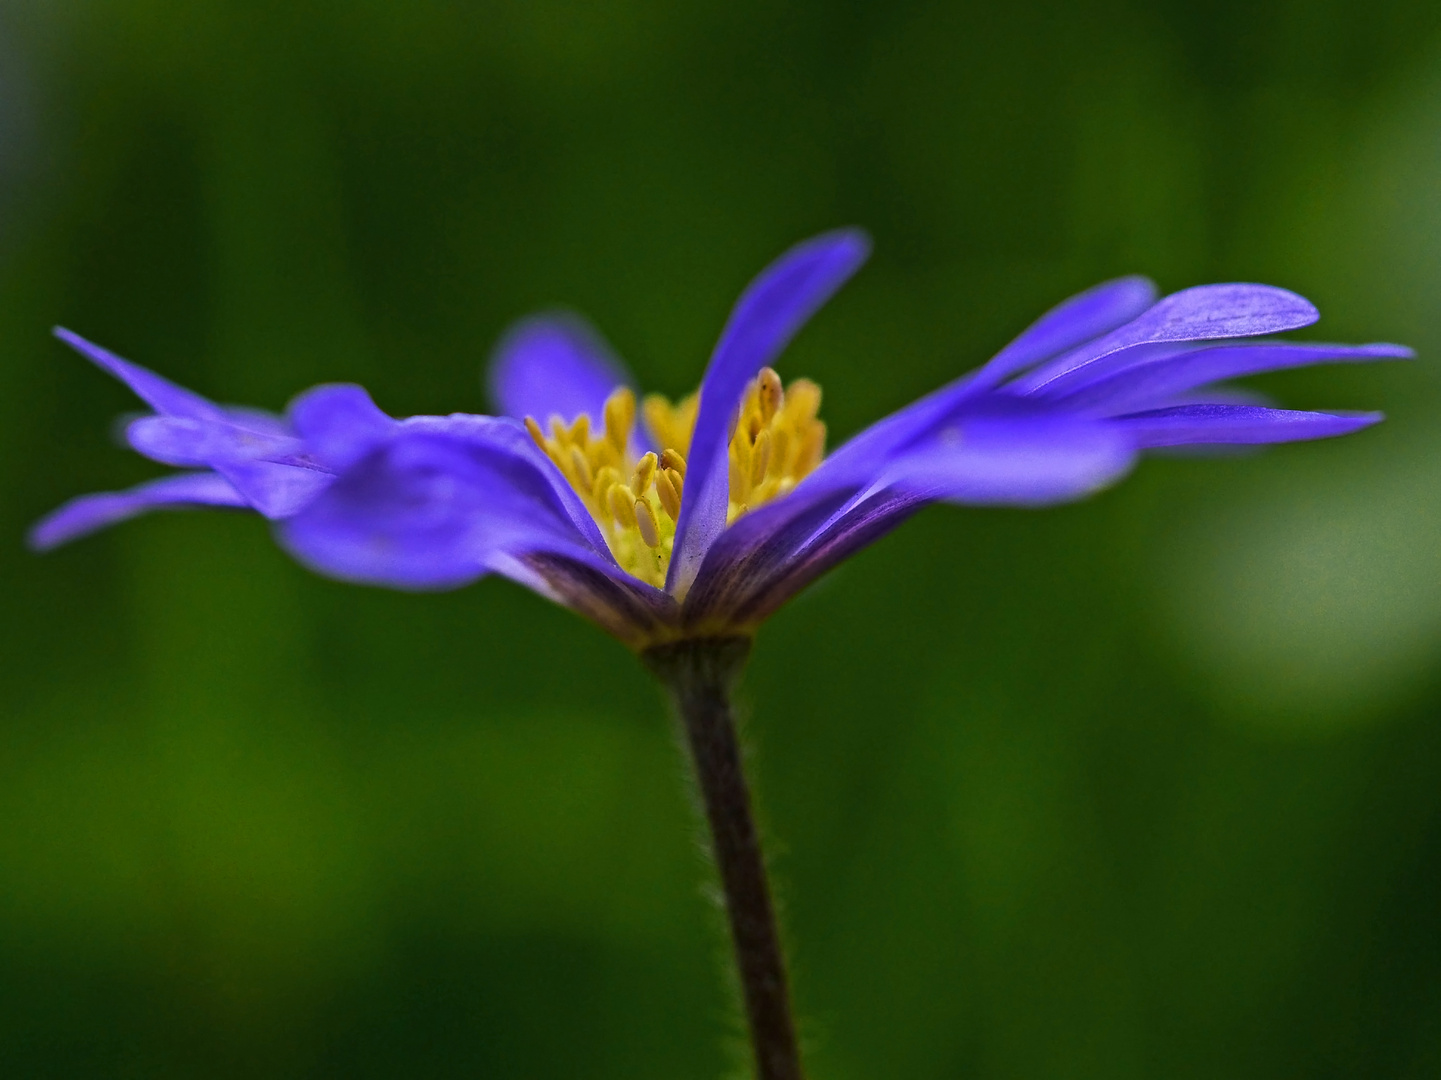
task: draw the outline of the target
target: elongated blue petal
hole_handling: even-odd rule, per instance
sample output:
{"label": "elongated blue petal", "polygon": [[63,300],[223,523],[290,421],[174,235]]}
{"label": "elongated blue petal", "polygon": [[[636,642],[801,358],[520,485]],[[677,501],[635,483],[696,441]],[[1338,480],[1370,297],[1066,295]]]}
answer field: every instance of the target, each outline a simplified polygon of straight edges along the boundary
{"label": "elongated blue petal", "polygon": [[1384,417],[1379,413],[1342,414],[1274,409],[1254,406],[1219,404],[1199,404],[1146,411],[1117,418],[1113,423],[1141,446],[1156,447],[1196,444],[1264,444],[1327,438],[1351,433],[1379,422]]}
{"label": "elongated blue petal", "polygon": [[1029,402],[988,400],[981,406],[960,414],[898,453],[885,467],[881,478],[886,485],[929,498],[971,505],[1043,506],[1076,500],[1101,490],[1128,472],[1136,458],[1133,442],[1109,423],[1053,410],[1028,408]]}
{"label": "elongated blue petal", "polygon": [[496,347],[489,367],[490,394],[501,414],[520,419],[532,415],[543,424],[554,414],[568,423],[583,412],[598,420],[607,397],[619,386],[631,384],[631,378],[595,329],[581,317],[567,313],[551,313],[528,318],[512,326]]}
{"label": "elongated blue petal", "polygon": [[101,368],[124,383],[139,397],[158,412],[165,415],[206,420],[225,420],[224,410],[201,396],[180,387],[144,368],[124,360],[105,349],[64,328],[55,327],[54,335]]}
{"label": "elongated blue petal", "polygon": [[1184,392],[1216,382],[1272,371],[1326,362],[1354,362],[1408,358],[1415,354],[1406,347],[1382,343],[1354,346],[1312,343],[1271,342],[1262,344],[1230,344],[1201,349],[1161,359],[1140,361],[1108,375],[1053,393],[1062,380],[1047,388],[1046,397],[1061,401],[1071,408],[1122,413],[1165,402]]}
{"label": "elongated blue petal", "polygon": [[1049,363],[1016,381],[1014,388],[1031,394],[1064,377],[1099,364],[1124,349],[1277,333],[1310,325],[1320,316],[1311,303],[1295,293],[1272,286],[1239,283],[1198,286],[1167,296],[1130,323]]}
{"label": "elongated blue petal", "polygon": [[140,417],[127,426],[126,437],[132,447],[145,456],[162,463],[182,467],[208,466],[218,462],[238,462],[265,459],[293,458],[303,453],[302,441],[294,436],[259,431],[224,420],[195,419],[164,415]]}
{"label": "elongated blue petal", "polygon": [[842,466],[866,459],[878,460],[920,432],[931,429],[968,400],[981,397],[1007,377],[1129,323],[1155,303],[1155,286],[1148,278],[1133,276],[1106,282],[1073,297],[1049,311],[982,368],[958,378],[870,426],[832,453]]}
{"label": "elongated blue petal", "polygon": [[245,508],[248,502],[224,479],[211,471],[170,476],[144,483],[126,491],[91,494],[72,499],[39,521],[30,531],[27,542],[33,549],[45,551],[102,528],[156,509],[173,509],[201,506]]}
{"label": "elongated blue petal", "polygon": [[746,384],[762,367],[771,363],[812,315],[857,271],[869,254],[869,239],[858,230],[837,230],[796,245],[765,269],[744,291],[733,310],[712,357],[700,389],[700,406],[688,456],[686,486],[667,583],[667,592],[682,597],[692,583],[709,546],[725,527],[728,497],[726,446],[737,405]]}
{"label": "elongated blue petal", "polygon": [[976,383],[990,387],[1019,372],[1112,331],[1136,319],[1156,302],[1156,287],[1150,280],[1141,276],[1130,276],[1103,283],[1065,301],[1045,314],[986,364],[973,378]]}

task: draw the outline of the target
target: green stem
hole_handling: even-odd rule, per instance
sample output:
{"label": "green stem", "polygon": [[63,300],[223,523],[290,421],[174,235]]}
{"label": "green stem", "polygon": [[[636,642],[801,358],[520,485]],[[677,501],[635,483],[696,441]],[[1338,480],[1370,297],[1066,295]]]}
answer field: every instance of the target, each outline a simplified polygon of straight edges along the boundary
{"label": "green stem", "polygon": [[749,638],[730,637],[690,640],[653,648],[642,655],[648,667],[666,684],[674,701],[700,788],[723,893],[756,1066],[757,1080],[803,1080],[784,958],[757,828],[755,824],[729,694],[750,650]]}

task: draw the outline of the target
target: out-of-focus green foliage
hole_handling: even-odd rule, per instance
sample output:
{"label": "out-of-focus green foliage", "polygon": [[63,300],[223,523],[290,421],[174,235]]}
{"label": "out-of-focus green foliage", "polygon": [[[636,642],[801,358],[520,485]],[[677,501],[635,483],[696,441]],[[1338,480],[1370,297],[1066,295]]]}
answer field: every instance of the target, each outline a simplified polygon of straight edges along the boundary
{"label": "out-of-focus green foliage", "polygon": [[1441,8],[1424,0],[922,3],[613,2],[14,0],[0,8],[0,860],[0,1071],[15,1077],[709,1077],[734,1063],[719,923],[698,888],[703,868],[661,701],[631,657],[581,621],[499,581],[436,597],[390,594],[317,580],[285,559],[256,518],[156,515],[40,559],[20,546],[26,524],[71,494],[128,484],[160,471],[106,440],[112,418],[137,403],[47,336],[58,321],[219,400],[274,406],[318,380],[360,380],[391,413],[485,411],[481,366],[506,322],[541,305],[568,304],[592,316],[648,386],[674,393],[693,386],[730,303],[749,275],[795,239],[843,223],[874,231],[874,263],[803,333],[782,368],[820,380],[839,437],[983,359],[1049,304],[1103,277],[1145,271],[1170,289],[1210,280],[1262,280],[1299,289],[1322,307],[1319,340],[1400,339],[1421,348],[1417,364],[1276,375],[1258,388],[1300,407],[1386,407],[1390,423],[1351,439],[1236,458],[1157,460],[1091,503],[1044,513],[932,510],[837,573],[764,629],[746,686],[756,777],[775,850],[816,1079],[1441,1076],[1441,392]]}

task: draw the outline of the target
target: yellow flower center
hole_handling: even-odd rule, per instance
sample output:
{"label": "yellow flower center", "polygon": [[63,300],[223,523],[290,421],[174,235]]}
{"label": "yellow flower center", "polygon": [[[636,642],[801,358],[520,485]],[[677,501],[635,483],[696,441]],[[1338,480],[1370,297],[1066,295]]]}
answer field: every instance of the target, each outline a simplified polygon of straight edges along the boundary
{"label": "yellow flower center", "polygon": [[[594,517],[619,564],[632,575],[657,587],[664,586],[682,502],[688,453],[700,401],[696,392],[674,404],[659,395],[648,395],[641,406],[645,424],[659,451],[635,457],[630,446],[636,415],[635,395],[621,386],[606,400],[598,432],[588,414],[579,415],[568,427],[558,416],[550,418],[548,435],[533,416],[524,421],[532,437],[565,476]],[[825,454],[826,426],[817,416],[822,397],[818,385],[800,378],[783,389],[778,373],[767,367],[745,388],[729,447],[729,490],[728,523],[756,507],[784,495],[817,466]]]}

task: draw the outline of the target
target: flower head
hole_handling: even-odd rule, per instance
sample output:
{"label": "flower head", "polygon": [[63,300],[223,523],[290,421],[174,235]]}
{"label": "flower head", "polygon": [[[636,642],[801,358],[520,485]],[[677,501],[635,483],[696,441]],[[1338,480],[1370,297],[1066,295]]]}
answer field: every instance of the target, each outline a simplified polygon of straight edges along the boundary
{"label": "flower head", "polygon": [[131,445],[159,462],[205,469],[68,504],[37,526],[32,538],[42,548],[148,508],[199,503],[252,508],[275,520],[279,541],[307,565],[333,577],[408,589],[450,588],[499,572],[581,612],[636,649],[690,637],[746,634],[814,578],[932,502],[1039,506],[1079,499],[1121,478],[1147,448],[1192,444],[1258,444],[1335,436],[1375,423],[1379,414],[1287,411],[1245,402],[1218,382],[1310,363],[1406,357],[1410,350],[1394,345],[1313,345],[1265,338],[1315,322],[1315,307],[1286,289],[1250,284],[1203,285],[1158,299],[1150,281],[1133,277],[1101,284],[1048,312],[982,368],[885,417],[826,456],[820,387],[804,378],[785,383],[772,366],[801,325],[861,266],[869,250],[863,234],[845,229],[812,239],[784,254],[747,287],[733,311],[697,392],[674,404],[654,395],[637,401],[628,376],[594,332],[573,316],[524,320],[500,342],[492,369],[491,387],[505,416],[387,417],[355,386],[319,386],[294,401],[284,419],[217,407],[62,331],[66,340],[131,386],[156,412],[128,429]]}

